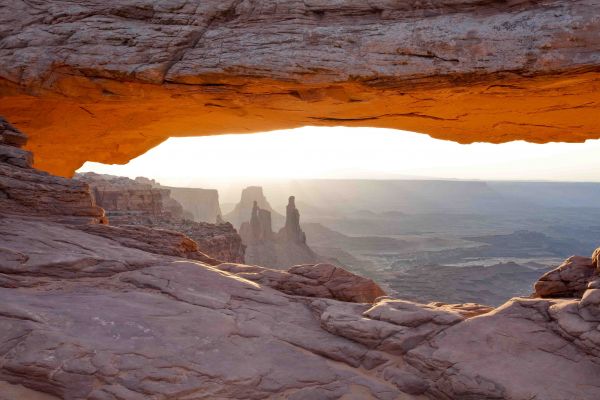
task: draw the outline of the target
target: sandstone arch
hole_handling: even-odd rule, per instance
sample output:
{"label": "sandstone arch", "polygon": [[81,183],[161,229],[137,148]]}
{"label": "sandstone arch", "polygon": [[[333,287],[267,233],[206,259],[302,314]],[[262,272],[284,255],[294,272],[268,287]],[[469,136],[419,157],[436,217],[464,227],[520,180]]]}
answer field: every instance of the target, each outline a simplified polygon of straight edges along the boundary
{"label": "sandstone arch", "polygon": [[534,142],[563,141],[574,142],[600,137],[598,118],[600,102],[600,4],[596,1],[513,0],[345,1],[334,0],[274,1],[229,0],[156,2],[149,0],[106,2],[90,0],[12,1],[0,7],[0,114],[30,135],[29,148],[36,154],[36,167],[67,176],[87,160],[123,164],[169,137],[251,132],[311,125],[371,126],[404,129],[465,143],[477,141],[500,142],[522,139]]}

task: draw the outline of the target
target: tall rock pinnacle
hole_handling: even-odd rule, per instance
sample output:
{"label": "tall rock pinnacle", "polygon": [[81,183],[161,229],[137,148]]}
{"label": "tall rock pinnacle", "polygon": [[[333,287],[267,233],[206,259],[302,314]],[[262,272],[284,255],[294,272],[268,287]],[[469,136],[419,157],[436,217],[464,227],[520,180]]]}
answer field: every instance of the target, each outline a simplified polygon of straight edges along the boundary
{"label": "tall rock pinnacle", "polygon": [[279,235],[281,238],[286,240],[286,241],[295,243],[302,244],[306,243],[306,237],[305,233],[301,230],[300,225],[300,214],[295,204],[295,197],[290,195],[286,209],[286,220],[284,228],[280,229]]}

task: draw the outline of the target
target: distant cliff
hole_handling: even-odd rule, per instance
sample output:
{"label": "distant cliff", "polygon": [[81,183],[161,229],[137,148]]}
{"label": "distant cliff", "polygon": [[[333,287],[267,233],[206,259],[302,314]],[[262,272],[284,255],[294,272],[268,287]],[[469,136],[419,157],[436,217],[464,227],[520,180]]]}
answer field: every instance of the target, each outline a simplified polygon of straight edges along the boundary
{"label": "distant cliff", "polygon": [[250,221],[253,210],[253,205],[255,202],[261,210],[265,210],[270,213],[272,223],[276,226],[283,226],[284,217],[273,209],[264,195],[262,187],[256,186],[250,186],[243,189],[240,201],[231,212],[230,212],[223,216],[225,220],[230,222],[236,227],[241,228],[242,223]]}
{"label": "distant cliff", "polygon": [[[234,227],[228,223],[217,223],[197,222],[195,216],[181,205],[173,196],[174,192],[187,198],[191,202],[195,198],[198,204],[196,210],[218,209],[212,219],[216,220],[220,215],[217,192],[203,189],[165,188],[155,181],[147,178],[140,177],[135,180],[124,177],[92,173],[78,174],[77,179],[90,185],[92,195],[97,205],[105,209],[111,225],[139,225],[176,231],[184,233],[196,243],[201,251],[209,256],[221,261],[232,262],[244,262],[244,246],[240,237]],[[201,197],[203,193],[210,193],[210,196]],[[204,204],[204,200],[208,200],[208,205]]]}
{"label": "distant cliff", "polygon": [[156,188],[166,189],[170,191],[170,196],[180,204],[186,213],[188,213],[187,218],[191,219],[198,222],[204,222],[215,223],[220,221],[222,214],[219,203],[219,195],[217,190],[213,189],[179,187],[165,186],[153,179],[149,179],[144,177],[137,177],[135,181],[141,183],[149,184]]}
{"label": "distant cliff", "polygon": [[132,216],[145,217],[166,217],[180,219],[184,217],[184,208],[170,196],[170,190],[157,188],[148,182],[141,182],[122,177],[89,172],[81,174],[77,174],[76,179],[89,184],[91,189],[91,194],[97,205],[105,209],[107,215],[113,224],[117,224],[122,221],[127,222]]}
{"label": "distant cliff", "polygon": [[192,214],[194,221],[203,222],[215,223],[221,220],[222,214],[219,203],[219,198],[218,191],[214,189],[188,188],[172,187],[164,187],[171,191],[171,197],[178,201],[182,205],[184,209]]}

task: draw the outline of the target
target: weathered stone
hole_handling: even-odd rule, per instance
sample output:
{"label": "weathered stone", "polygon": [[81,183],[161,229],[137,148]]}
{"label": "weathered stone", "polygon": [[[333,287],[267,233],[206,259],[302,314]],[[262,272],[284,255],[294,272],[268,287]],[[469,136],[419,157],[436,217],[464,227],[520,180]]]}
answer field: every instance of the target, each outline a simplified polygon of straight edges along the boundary
{"label": "weathered stone", "polygon": [[244,215],[247,201],[252,198],[258,198],[253,203],[249,221],[241,223],[240,234],[246,247],[245,259],[247,263],[266,267],[283,269],[300,264],[313,264],[328,261],[314,252],[306,243],[306,237],[300,226],[300,215],[295,206],[294,197],[291,195],[286,211],[285,225],[275,234],[272,229],[272,212],[267,209],[260,208],[259,202],[271,208],[262,192],[262,187],[248,187],[242,193],[242,200],[230,215]]}
{"label": "weathered stone", "polygon": [[481,315],[485,314],[494,310],[494,307],[484,305],[475,303],[448,304],[441,302],[432,302],[427,305],[432,306],[445,310],[457,312],[461,315],[466,318],[470,318]]}
{"label": "weathered stone", "polygon": [[9,146],[20,148],[24,146],[27,142],[27,137],[21,132],[15,128],[7,121],[0,115],[0,147]]}
{"label": "weathered stone", "polygon": [[545,298],[576,297],[580,298],[587,288],[590,281],[599,278],[596,268],[592,259],[587,257],[573,256],[568,259],[561,265],[555,269],[546,273],[534,284],[535,296]]}
{"label": "weathered stone", "polygon": [[98,174],[91,172],[76,175],[76,179],[89,184],[91,189],[92,195],[97,205],[104,208],[112,223],[127,223],[131,218],[156,217],[163,217],[179,219],[183,218],[183,208],[178,202],[171,198],[169,190],[156,188],[149,184],[123,177]]}
{"label": "weathered stone", "polygon": [[120,243],[126,247],[134,248],[146,251],[152,253],[161,254],[197,260],[209,265],[217,265],[223,263],[223,261],[217,260],[201,252],[197,243],[193,240],[182,233],[163,229],[153,228],[141,225],[133,226],[84,225],[78,228],[92,234],[105,237]]}
{"label": "weathered stone", "polygon": [[[101,399],[188,396],[234,399],[260,398],[282,396],[288,398],[340,398],[358,394],[365,399],[411,399],[393,383],[380,379],[376,370],[366,373],[358,368],[364,360],[372,369],[377,355],[367,357],[368,349],[355,342],[323,331],[303,297],[297,298],[202,264],[127,248],[120,242],[38,219],[27,221],[20,218],[0,218],[0,243],[5,252],[0,254],[0,350],[4,356],[0,368],[0,381],[6,381],[66,399]],[[20,261],[9,268],[2,257],[7,251],[24,255]]]}
{"label": "weathered stone", "polygon": [[292,267],[286,271],[277,270],[261,267],[236,264],[220,264],[217,268],[258,283],[275,288],[289,294],[311,297],[329,298],[344,301],[362,303],[372,303],[377,297],[385,296],[385,292],[372,280],[358,276],[341,268],[328,264],[306,265]]}
{"label": "weathered stone", "polygon": [[592,257],[592,261],[594,265],[600,274],[600,248],[597,248],[593,253]]}
{"label": "weathered stone", "polygon": [[[406,361],[428,377],[427,381],[432,383],[427,392],[430,398],[525,399],[535,397],[551,400],[560,400],[573,398],[592,399],[600,395],[600,386],[592,381],[594,375],[600,372],[597,355],[592,357],[591,352],[597,352],[598,345],[590,342],[585,343],[572,336],[579,328],[575,328],[572,322],[565,323],[566,314],[557,315],[556,307],[562,308],[570,304],[577,305],[577,300],[542,300],[514,299],[494,311],[452,326],[430,339],[424,344],[409,351],[405,357]],[[579,332],[582,336],[595,335],[596,322],[584,333]],[[560,328],[556,330],[555,326],[562,326],[570,330],[571,334]],[[584,382],[591,384],[583,389]]]}
{"label": "weathered stone", "polygon": [[[427,133],[434,137],[463,143],[480,141],[503,142],[521,139],[536,142],[559,141],[575,142],[599,137],[597,118],[600,103],[598,3],[594,0],[568,1],[545,0],[529,1],[458,0],[415,2],[368,1],[266,1],[210,0],[199,4],[183,1],[166,4],[148,0],[109,3],[86,0],[50,1],[30,6],[20,2],[8,2],[0,11],[3,32],[0,44],[0,110],[12,122],[31,136],[29,147],[36,155],[36,167],[69,176],[86,160],[122,164],[162,142],[167,137],[262,131],[312,125],[331,126],[336,125],[386,127]],[[55,152],[54,143],[61,143],[65,151]]]}
{"label": "weathered stone", "polygon": [[[171,197],[171,189],[166,189],[156,182],[145,178],[138,178],[134,180],[124,177],[91,173],[77,174],[77,179],[91,185],[93,196],[97,204],[105,209],[112,225],[120,226],[135,225],[127,228],[123,231],[128,238],[132,233],[134,238],[141,239],[142,243],[130,246],[153,252],[151,244],[162,239],[153,232],[163,229],[180,232],[187,234],[186,240],[194,240],[195,245],[185,244],[186,249],[172,252],[172,248],[181,246],[182,236],[169,236],[164,243],[165,247],[170,249],[168,253],[162,253],[200,260],[212,265],[219,262],[244,262],[244,247],[240,237],[230,224],[214,224],[197,222],[184,218],[186,214],[181,204]],[[148,230],[151,238],[148,243],[141,237],[144,227],[155,228]],[[89,228],[95,229],[119,236],[120,230],[101,230],[104,228]]]}
{"label": "weathered stone", "polygon": [[[519,400],[537,397],[552,400],[572,399],[595,400],[600,394],[597,377],[600,372],[599,289],[588,289],[582,299],[515,299],[496,310],[471,318],[467,315],[484,311],[485,307],[473,305],[420,304],[383,297],[379,298],[373,282],[328,265],[298,266],[286,272],[236,264],[222,264],[214,268],[198,262],[167,255],[170,243],[166,240],[154,242],[153,254],[129,247],[154,234],[144,229],[136,236],[114,233],[114,227],[94,226],[82,229],[41,219],[1,214],[0,221],[0,381],[26,388],[18,391],[34,398],[48,394],[57,398],[105,400],[159,397],[332,399],[347,398],[374,399],[414,399],[491,398]],[[371,302],[375,304],[343,302],[334,299]]]}
{"label": "weathered stone", "polygon": [[3,215],[18,214],[30,216],[41,216],[61,221],[78,223],[101,222],[105,220],[104,211],[93,203],[88,185],[74,180],[53,176],[30,167],[31,156],[29,152],[10,146],[0,145],[0,209]]}

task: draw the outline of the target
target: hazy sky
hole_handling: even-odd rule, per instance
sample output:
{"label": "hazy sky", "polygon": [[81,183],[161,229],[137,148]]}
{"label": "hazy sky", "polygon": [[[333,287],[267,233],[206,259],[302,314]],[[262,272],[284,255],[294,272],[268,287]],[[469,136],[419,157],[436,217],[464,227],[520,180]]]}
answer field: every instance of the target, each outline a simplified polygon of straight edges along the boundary
{"label": "hazy sky", "polygon": [[300,129],[245,135],[227,135],[207,137],[172,138],[125,165],[106,165],[88,162],[79,171],[91,171],[132,177],[145,176],[154,178],[163,184],[178,186],[218,187],[228,181],[259,182],[272,179],[303,178],[373,178],[377,179],[426,177],[458,179],[600,181],[600,140],[588,141],[582,144],[565,144],[553,143],[541,145],[518,142],[497,145],[480,143],[465,145],[433,139],[426,135],[396,130],[365,128],[327,128],[305,127]]}

